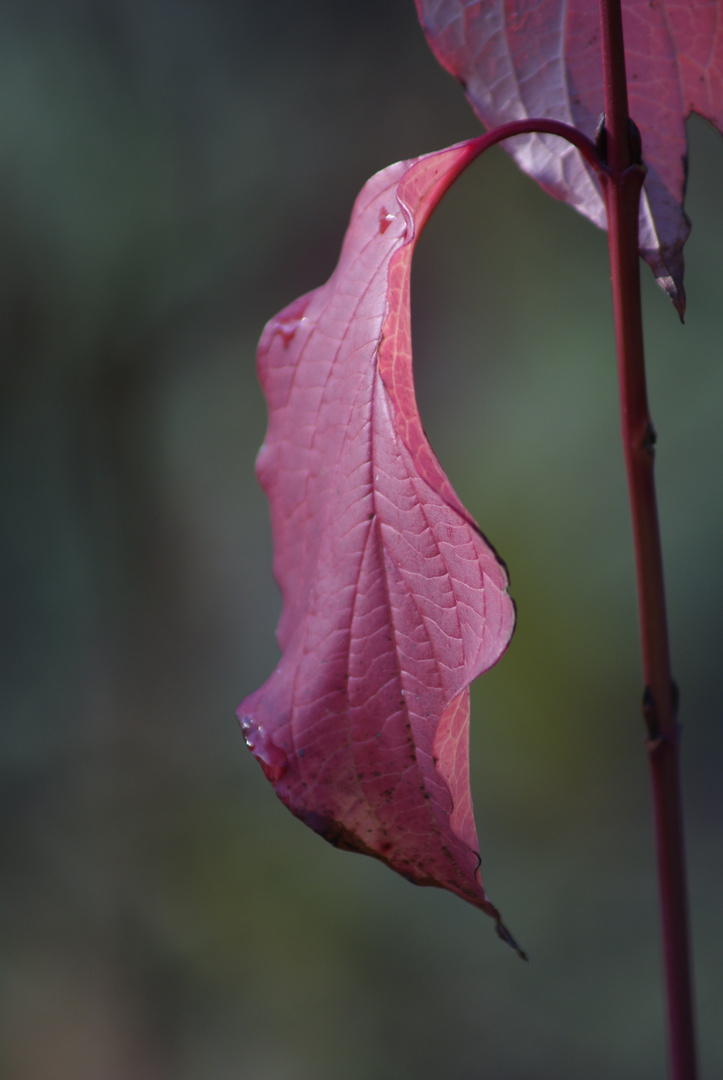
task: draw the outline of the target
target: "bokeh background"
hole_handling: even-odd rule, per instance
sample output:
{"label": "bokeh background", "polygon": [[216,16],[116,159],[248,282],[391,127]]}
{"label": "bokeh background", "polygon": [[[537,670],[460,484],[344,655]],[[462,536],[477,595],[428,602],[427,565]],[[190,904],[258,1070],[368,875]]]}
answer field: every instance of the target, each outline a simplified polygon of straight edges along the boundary
{"label": "bokeh background", "polygon": [[[438,148],[479,131],[461,92],[429,54],[411,0],[275,0],[1,0],[0,5],[0,340],[2,380],[1,1001],[0,1075],[9,1080],[554,1080],[656,1080],[665,1074],[655,884],[642,723],[633,570],[618,423],[605,237],[569,209],[548,199],[497,149],[473,166],[445,199],[420,244],[413,286],[415,348],[423,422],[454,484],[510,567],[519,625],[509,653],[474,691],[472,742],[474,792],[487,889],[532,959],[526,966],[495,937],[492,923],[453,896],[413,887],[373,861],[333,850],[281,806],[242,742],[233,711],[273,670],[279,600],[271,575],[267,506],[252,473],[266,418],[254,371],[255,344],[267,317],[330,274],[353,199],[368,175],[395,160]],[[691,123],[687,326],[645,273],[651,404],[659,435],[658,468],[675,667],[682,694],[684,765],[703,1078],[723,1075],[722,793],[723,517],[723,139],[697,120]]]}

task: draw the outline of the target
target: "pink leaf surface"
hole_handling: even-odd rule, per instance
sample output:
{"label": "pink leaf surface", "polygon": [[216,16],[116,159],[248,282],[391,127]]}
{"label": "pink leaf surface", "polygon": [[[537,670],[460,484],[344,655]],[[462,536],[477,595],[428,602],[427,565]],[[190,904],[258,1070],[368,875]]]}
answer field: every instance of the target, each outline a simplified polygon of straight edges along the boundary
{"label": "pink leaf surface", "polygon": [[[598,2],[591,0],[416,0],[419,16],[431,46],[440,63],[462,82],[469,100],[483,124],[491,128],[511,120],[540,116],[567,122],[592,137],[604,106]],[[683,246],[691,228],[683,210],[687,157],[685,119],[694,111],[723,130],[723,4],[717,0],[622,0],[630,115],[641,130],[644,161],[648,168],[640,213],[640,251],[682,314],[684,306],[683,275]],[[603,200],[591,170],[572,146],[545,136],[525,135],[505,144],[520,166],[554,196],[571,204],[601,227],[607,224]]]}
{"label": "pink leaf surface", "polygon": [[419,233],[445,190],[480,149],[480,139],[391,167],[371,178],[357,199],[336,270],[325,285],[294,302],[266,325],[258,350],[259,377],[268,401],[269,425],[256,470],[270,501],[274,546],[274,571],[284,599],[277,635],[283,656],[268,681],[240,705],[239,716],[246,739],[277,793],[290,810],[333,844],[377,857],[414,883],[445,887],[494,917],[502,937],[508,937],[482,886],[468,775],[469,683],[497,661],[512,637],[515,616],[505,569],[454,492],[425,438],[416,404],[412,374],[410,307],[411,258]]}

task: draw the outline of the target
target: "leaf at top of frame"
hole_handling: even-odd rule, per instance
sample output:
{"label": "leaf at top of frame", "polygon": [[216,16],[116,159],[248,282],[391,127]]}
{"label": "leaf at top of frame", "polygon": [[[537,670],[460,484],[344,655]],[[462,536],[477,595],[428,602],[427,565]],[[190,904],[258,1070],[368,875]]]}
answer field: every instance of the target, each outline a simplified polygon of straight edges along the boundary
{"label": "leaf at top of frame", "polygon": [[[490,129],[510,120],[539,117],[564,121],[593,136],[603,108],[603,93],[599,2],[589,0],[416,0],[420,20],[438,61],[460,81],[479,119]],[[723,131],[723,0],[622,0],[630,115],[641,131],[644,162],[648,168],[640,211],[640,252],[682,315],[685,307],[683,247],[691,228],[683,207],[687,167],[686,118],[694,111]],[[598,183],[576,149],[546,136],[528,135],[504,143],[522,169],[535,178],[546,191],[570,204],[603,228],[607,221]]]}

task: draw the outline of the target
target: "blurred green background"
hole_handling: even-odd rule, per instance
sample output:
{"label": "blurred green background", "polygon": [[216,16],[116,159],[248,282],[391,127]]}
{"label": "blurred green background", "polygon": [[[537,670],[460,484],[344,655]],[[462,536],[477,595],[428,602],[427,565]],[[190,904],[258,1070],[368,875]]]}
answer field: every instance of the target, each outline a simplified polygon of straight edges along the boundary
{"label": "blurred green background", "polygon": [[[454,485],[510,567],[519,625],[509,653],[473,692],[473,781],[486,887],[531,958],[527,966],[496,939],[492,923],[451,895],[414,888],[373,861],[333,850],[278,803],[240,737],[233,710],[273,670],[279,599],[271,577],[267,506],[252,473],[266,418],[254,371],[255,344],[267,317],[330,274],[354,196],[380,167],[478,133],[461,92],[428,53],[411,1],[240,0],[1,0],[0,9],[0,314],[2,389],[2,826],[0,1075],[8,1080],[572,1080],[656,1080],[665,1074],[655,884],[642,723],[633,568],[618,421],[605,237],[567,208],[549,200],[496,149],[466,173],[437,212],[420,244],[413,286],[415,345],[422,419]],[[691,122],[687,326],[644,272],[652,413],[659,433],[658,472],[675,668],[680,690],[703,1078],[723,1075],[721,688],[723,580],[723,140],[700,121]]]}

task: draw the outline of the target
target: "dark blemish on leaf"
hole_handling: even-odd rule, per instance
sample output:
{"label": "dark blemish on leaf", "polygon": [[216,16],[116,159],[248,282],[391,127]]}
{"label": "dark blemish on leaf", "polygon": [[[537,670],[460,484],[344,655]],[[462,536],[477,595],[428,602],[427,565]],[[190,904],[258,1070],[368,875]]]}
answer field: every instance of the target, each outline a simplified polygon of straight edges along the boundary
{"label": "dark blemish on leaf", "polygon": [[[378,848],[370,846],[359,836],[335,820],[317,812],[298,815],[306,824],[330,843],[340,849],[364,854],[384,861],[384,857],[393,850],[393,844],[387,840],[383,840]],[[410,865],[406,859],[404,865]],[[374,830],[366,830],[368,834]]]}
{"label": "dark blemish on leaf", "polygon": [[298,751],[298,755],[300,759],[305,757],[305,750],[306,749],[302,748]]}

